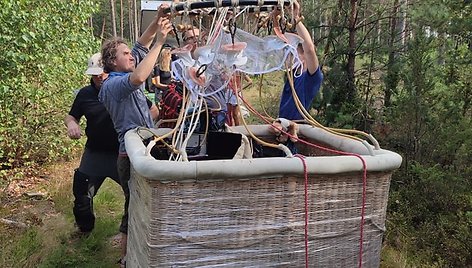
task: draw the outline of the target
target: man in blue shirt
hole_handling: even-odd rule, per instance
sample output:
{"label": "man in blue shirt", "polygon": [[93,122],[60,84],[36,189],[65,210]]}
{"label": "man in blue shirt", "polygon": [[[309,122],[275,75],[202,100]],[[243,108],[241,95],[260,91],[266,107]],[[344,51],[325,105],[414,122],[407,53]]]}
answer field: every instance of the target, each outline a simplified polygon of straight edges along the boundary
{"label": "man in blue shirt", "polygon": [[[302,74],[298,77],[294,77],[294,87],[297,95],[301,103],[306,110],[310,108],[312,101],[319,90],[323,79],[323,75],[320,69],[318,58],[316,54],[316,49],[313,43],[309,32],[302,22],[300,12],[300,6],[298,2],[294,0],[294,14],[296,23],[296,33],[303,39],[303,43],[299,44],[297,49],[300,59],[303,64]],[[292,89],[287,78],[284,86],[281,98],[279,113],[279,118],[285,118],[289,120],[299,120],[304,118],[296,106],[292,92]]]}
{"label": "man in blue shirt", "polygon": [[[110,74],[108,79],[104,81],[99,97],[100,101],[104,104],[111,116],[115,129],[118,134],[119,146],[119,154],[117,162],[119,176],[121,185],[125,194],[125,209],[120,228],[122,235],[121,243],[122,255],[120,262],[122,266],[126,265],[124,259],[126,254],[128,223],[129,191],[128,184],[130,177],[130,162],[126,152],[124,138],[125,133],[129,130],[138,127],[153,128],[153,120],[147,105],[146,97],[144,93],[144,83],[151,73],[159,54],[168,34],[172,28],[171,23],[163,11],[168,5],[161,5],[155,17],[143,34],[140,37],[131,51],[123,39],[116,38],[106,41],[102,48],[102,58],[104,71]],[[155,37],[156,41],[151,49],[149,49]]]}

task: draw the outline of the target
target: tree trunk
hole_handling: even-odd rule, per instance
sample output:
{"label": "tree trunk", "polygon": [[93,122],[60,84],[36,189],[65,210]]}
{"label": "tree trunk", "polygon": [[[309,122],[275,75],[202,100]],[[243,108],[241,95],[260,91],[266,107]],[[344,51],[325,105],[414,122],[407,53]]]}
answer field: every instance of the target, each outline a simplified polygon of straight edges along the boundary
{"label": "tree trunk", "polygon": [[123,38],[124,36],[124,21],[123,14],[124,14],[123,7],[123,0],[120,0],[120,37]]}
{"label": "tree trunk", "polygon": [[105,38],[104,39],[105,29],[106,23],[106,19],[104,16],[103,19],[101,31],[100,38],[102,42]]}
{"label": "tree trunk", "polygon": [[398,71],[395,65],[395,60],[397,56],[397,52],[395,46],[395,41],[397,34],[397,24],[398,4],[399,0],[394,0],[392,11],[390,15],[391,18],[389,22],[389,35],[388,46],[389,54],[388,52],[387,75],[385,84],[384,101],[384,106],[389,107],[391,103],[391,97],[392,93],[396,89],[398,82]]}
{"label": "tree trunk", "polygon": [[136,41],[139,37],[140,36],[138,20],[137,0],[135,0],[133,1],[134,17],[134,30],[135,36],[134,41]]}
{"label": "tree trunk", "polygon": [[134,14],[133,9],[132,0],[128,0],[128,17],[129,35],[129,39],[133,44],[134,42],[134,32],[133,15]]}
{"label": "tree trunk", "polygon": [[404,47],[407,41],[408,36],[407,27],[407,18],[408,4],[408,0],[402,0],[402,20],[401,27],[402,39],[401,37],[402,43],[402,47]]}
{"label": "tree trunk", "polygon": [[117,35],[116,23],[115,10],[115,5],[114,0],[110,0],[111,15],[111,19],[112,27],[113,37],[116,37]]}
{"label": "tree trunk", "polygon": [[355,79],[355,71],[356,49],[356,33],[357,29],[356,24],[357,24],[358,0],[350,0],[350,4],[349,25],[348,27],[349,31],[349,38],[347,66],[347,94],[348,99],[354,99],[356,94]]}
{"label": "tree trunk", "polygon": [[327,27],[328,34],[325,47],[324,48],[324,53],[322,59],[321,64],[325,64],[326,63],[326,59],[330,53],[331,45],[335,36],[335,30],[337,30],[339,17],[343,7],[343,0],[339,0],[338,3],[338,7],[336,11],[333,11],[334,14],[332,16],[331,21]]}
{"label": "tree trunk", "polygon": [[94,33],[93,29],[94,31],[93,24],[93,16],[90,16],[89,21],[89,29],[90,27],[92,34],[92,38],[94,36],[93,33]]}

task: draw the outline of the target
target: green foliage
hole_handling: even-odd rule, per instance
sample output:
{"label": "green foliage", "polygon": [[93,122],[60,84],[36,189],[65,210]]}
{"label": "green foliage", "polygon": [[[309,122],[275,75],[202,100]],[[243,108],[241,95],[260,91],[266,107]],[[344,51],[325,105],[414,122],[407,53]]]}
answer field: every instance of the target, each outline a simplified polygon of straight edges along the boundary
{"label": "green foliage", "polygon": [[[285,73],[279,72],[273,73],[251,77],[253,84],[251,87],[243,91],[245,101],[249,103],[248,107],[252,107],[263,116],[268,116],[276,119],[278,116],[281,92],[284,82],[284,77]],[[247,124],[265,124],[265,122],[257,115],[250,112],[250,117],[245,119]]]}
{"label": "green foliage", "polygon": [[446,32],[453,35],[460,35],[464,37],[468,36],[472,30],[472,6],[469,1],[461,1],[447,0],[443,1],[431,0],[427,0],[423,1],[419,1],[415,4],[414,9],[411,10],[412,21],[417,25],[421,25],[430,27],[430,29],[440,32]]}
{"label": "green foliage", "polygon": [[0,171],[25,165],[29,162],[45,162],[53,160],[69,152],[71,143],[66,138],[63,123],[63,119],[72,100],[73,90],[86,83],[83,73],[87,57],[98,47],[87,26],[87,21],[91,14],[97,7],[94,1],[23,1],[2,1],[2,9],[0,9],[0,20],[2,24],[0,31],[0,43],[5,50],[0,56],[0,111]]}
{"label": "green foliage", "polygon": [[[387,239],[388,243],[407,252],[411,263],[427,263],[431,266],[444,267],[466,267],[472,260],[471,250],[469,242],[472,238],[470,215],[472,208],[472,185],[470,180],[471,172],[470,166],[472,145],[470,141],[472,133],[471,108],[469,104],[470,94],[470,77],[463,75],[471,70],[464,55],[470,55],[468,50],[461,46],[455,47],[428,34],[424,27],[420,25],[415,30],[415,37],[410,43],[401,73],[402,83],[387,114],[386,118],[394,127],[384,144],[402,154],[404,158],[404,166],[393,178],[388,210],[390,223]],[[437,48],[445,45],[448,53],[442,54]]]}
{"label": "green foliage", "polygon": [[[308,2],[303,2],[305,19],[305,23],[310,32],[314,34],[315,43],[317,47],[317,53],[325,75],[321,90],[313,105],[318,111],[318,120],[324,124],[330,126],[370,130],[375,110],[371,108],[380,93],[373,90],[378,89],[379,74],[385,66],[384,62],[387,57],[388,48],[384,46],[388,40],[387,22],[385,18],[391,3],[374,1],[364,1],[355,3],[359,15],[354,27],[350,30],[349,19],[351,8],[350,3],[345,1],[334,1]],[[354,56],[355,70],[354,74],[349,74],[348,60],[350,56]],[[354,37],[354,44],[349,44],[348,36],[352,33]]]}
{"label": "green foliage", "polygon": [[391,214],[392,230],[388,232],[387,240],[394,240],[396,235],[407,234],[409,241],[404,241],[403,246],[416,255],[417,260],[429,263],[435,263],[441,266],[456,267],[464,267],[472,261],[470,242],[472,238],[470,215],[472,205],[470,191],[471,184],[461,176],[454,177],[452,172],[439,166],[427,167],[416,163],[411,166],[410,175],[411,181],[398,188],[391,197],[389,210]]}

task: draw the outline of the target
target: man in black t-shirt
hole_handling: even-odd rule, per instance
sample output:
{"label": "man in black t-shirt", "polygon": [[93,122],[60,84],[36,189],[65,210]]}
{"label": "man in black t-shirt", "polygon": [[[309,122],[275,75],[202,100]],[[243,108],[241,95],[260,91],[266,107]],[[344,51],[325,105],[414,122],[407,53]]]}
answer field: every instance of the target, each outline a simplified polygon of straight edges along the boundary
{"label": "man in black t-shirt", "polygon": [[[92,231],[94,227],[95,219],[93,208],[93,198],[97,193],[105,178],[109,177],[121,185],[119,180],[117,168],[117,161],[119,149],[119,143],[117,134],[109,114],[105,107],[97,98],[103,82],[108,76],[103,70],[101,63],[101,54],[97,53],[90,58],[88,64],[88,68],[84,74],[91,75],[90,85],[79,90],[70,110],[64,121],[67,127],[68,136],[72,139],[80,139],[82,136],[81,128],[79,122],[83,115],[86,119],[86,125],[85,132],[87,139],[79,167],[75,171],[73,179],[73,186],[74,204],[73,211],[78,229],[78,236],[86,235]],[[146,99],[147,103],[152,119],[156,119],[158,115],[158,108],[148,99]],[[125,198],[129,198],[125,190]]]}
{"label": "man in black t-shirt", "polygon": [[79,139],[82,135],[79,123],[83,115],[86,119],[86,125],[85,132],[87,139],[79,167],[75,171],[73,179],[73,184],[74,204],[73,211],[76,223],[79,230],[79,234],[87,234],[91,232],[94,227],[95,219],[93,208],[93,198],[98,191],[104,180],[108,177],[120,184],[117,171],[117,159],[119,146],[117,134],[114,128],[113,123],[107,110],[98,99],[98,94],[103,81],[109,75],[104,73],[100,63],[102,54],[98,53],[89,58],[88,67],[85,73],[92,76],[89,85],[79,90],[68,115],[64,119],[67,128],[68,136],[73,139]]}

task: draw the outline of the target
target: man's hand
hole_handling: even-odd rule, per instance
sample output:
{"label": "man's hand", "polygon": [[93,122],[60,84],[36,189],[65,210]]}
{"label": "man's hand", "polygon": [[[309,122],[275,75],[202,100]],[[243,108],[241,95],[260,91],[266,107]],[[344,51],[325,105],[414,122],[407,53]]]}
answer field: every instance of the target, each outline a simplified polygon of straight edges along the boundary
{"label": "man's hand", "polygon": [[275,27],[279,27],[280,25],[279,26],[279,21],[281,13],[281,10],[279,8],[275,8],[270,14],[270,17],[273,23],[274,28]]}
{"label": "man's hand", "polygon": [[157,11],[157,16],[156,14],[157,21],[161,18],[169,18],[170,14],[170,13],[165,14],[164,10],[170,7],[169,6],[168,4],[161,4]]}
{"label": "man's hand", "polygon": [[167,35],[172,29],[172,25],[169,19],[165,17],[160,17],[157,23],[157,27],[158,26],[156,33],[157,37],[157,40],[162,42],[163,43],[164,43],[167,37]]}
{"label": "man's hand", "polygon": [[[159,24],[163,18],[168,18],[170,14],[166,14],[165,15],[164,10],[169,6],[165,4],[162,4],[156,12],[152,22],[149,25],[143,33],[138,39],[137,42],[147,48],[150,48],[153,41],[156,36],[159,26]],[[156,40],[161,42],[161,46],[165,41],[165,38]],[[161,36],[158,36],[158,38],[162,38],[162,34]],[[165,37],[167,36],[167,32],[164,36]]]}
{"label": "man's hand", "polygon": [[154,104],[152,104],[152,105],[149,109],[150,114],[152,119],[156,121],[159,116],[159,108]]}
{"label": "man's hand", "polygon": [[297,20],[301,17],[301,8],[299,2],[295,0],[293,3],[293,7],[294,19]]}
{"label": "man's hand", "polygon": [[67,132],[68,136],[72,139],[80,139],[81,137],[81,131],[79,123],[74,117],[68,114],[67,114],[64,120],[64,122],[67,128]]}
{"label": "man's hand", "polygon": [[74,139],[80,139],[81,137],[81,131],[80,126],[76,123],[72,121],[70,121],[67,125],[67,133],[69,137],[69,138]]}

